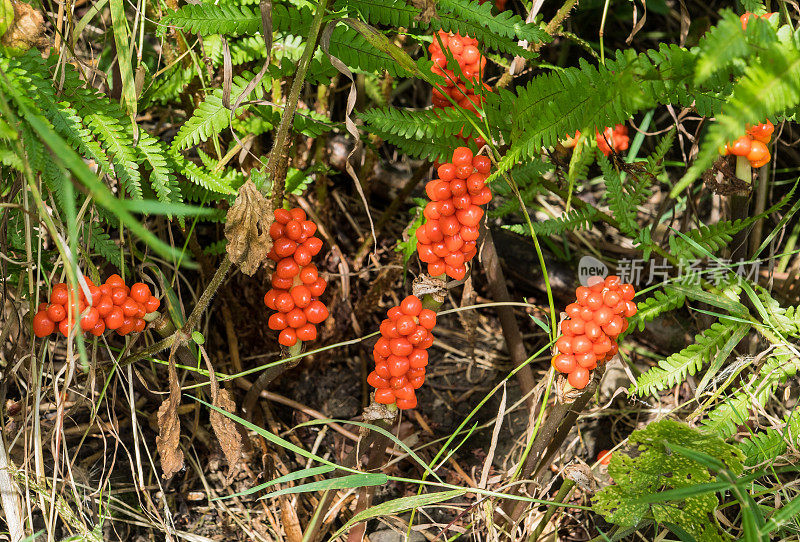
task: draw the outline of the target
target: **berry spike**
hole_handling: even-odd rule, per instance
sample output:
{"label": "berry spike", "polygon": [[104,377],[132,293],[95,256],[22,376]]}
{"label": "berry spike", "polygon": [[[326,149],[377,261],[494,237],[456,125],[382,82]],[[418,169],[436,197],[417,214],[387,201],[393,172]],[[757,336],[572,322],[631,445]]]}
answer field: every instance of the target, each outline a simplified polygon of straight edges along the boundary
{"label": "berry spike", "polygon": [[633,286],[629,284],[622,284],[618,276],[609,276],[604,279],[600,277],[590,277],[587,282],[590,286],[581,286],[576,289],[576,302],[567,306],[565,310],[568,318],[561,322],[560,327],[562,333],[555,343],[555,348],[558,353],[552,358],[552,365],[559,372],[565,374],[570,385],[577,389],[583,389],[591,379],[591,371],[613,358],[618,352],[617,337],[629,327],[628,319],[636,314],[638,309],[633,300],[635,293]]}
{"label": "berry spike", "polygon": [[52,289],[49,303],[41,303],[33,319],[33,329],[36,336],[42,338],[56,331],[67,337],[75,327],[78,332],[89,333],[99,337],[107,330],[115,330],[120,335],[126,335],[132,332],[138,333],[144,330],[147,321],[152,321],[160,306],[160,300],[152,294],[149,286],[143,283],[135,283],[130,288],[126,287],[123,280],[119,275],[113,274],[98,288],[91,280],[86,279],[91,300],[87,299],[84,289],[78,289],[77,296],[78,302],[75,306],[75,293],[64,283],[55,284]]}
{"label": "berry spike", "polygon": [[313,235],[317,232],[317,224],[307,219],[305,212],[299,208],[289,210],[277,209],[274,214],[275,219],[269,231],[273,241],[273,248],[267,256],[276,262],[276,268],[271,280],[271,289],[264,295],[264,303],[269,309],[277,311],[269,317],[268,328],[279,332],[278,340],[281,345],[289,348],[296,347],[299,343],[313,341],[317,336],[317,325],[325,320],[329,314],[327,307],[318,298],[326,291],[327,281],[320,276],[316,267],[310,260],[321,251],[322,241]]}
{"label": "berry spike", "polygon": [[466,265],[476,255],[480,224],[484,212],[481,207],[492,199],[491,191],[485,182],[490,170],[491,162],[487,156],[474,156],[470,148],[460,147],[454,151],[451,163],[440,164],[437,171],[439,178],[431,180],[426,186],[426,192],[431,200],[426,206],[423,213],[427,220],[416,232],[419,259],[428,265],[428,273],[433,276],[446,275],[456,280],[462,280],[466,274]]}
{"label": "berry spike", "polygon": [[403,300],[399,306],[392,307],[387,313],[387,318],[383,320],[380,326],[381,335],[372,350],[376,368],[368,375],[367,383],[376,389],[374,396],[376,402],[387,405],[394,404],[401,410],[414,408],[417,404],[416,391],[424,383],[428,361],[427,349],[433,344],[433,336],[431,332],[436,323],[436,314],[432,310],[424,308],[422,302],[413,294]]}

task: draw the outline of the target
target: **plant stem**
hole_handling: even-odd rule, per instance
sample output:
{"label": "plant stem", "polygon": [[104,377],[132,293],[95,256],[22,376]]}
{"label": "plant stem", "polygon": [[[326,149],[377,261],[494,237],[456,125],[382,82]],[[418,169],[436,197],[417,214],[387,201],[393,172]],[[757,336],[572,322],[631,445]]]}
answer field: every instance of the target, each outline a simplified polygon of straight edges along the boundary
{"label": "plant stem", "polygon": [[[493,301],[501,303],[511,301],[503,273],[490,230],[486,229],[485,231],[481,263],[492,293]],[[510,306],[496,306],[497,312],[510,357],[515,367],[524,364],[528,358],[519,328],[516,321],[513,310]],[[535,386],[535,380],[531,368],[527,366],[519,370],[516,375],[522,395],[528,395]],[[530,409],[536,408],[533,397],[529,395],[527,403]]]}
{"label": "plant stem", "polygon": [[273,208],[280,208],[284,193],[286,173],[288,166],[288,154],[284,151],[289,141],[289,136],[300,95],[310,63],[316,48],[324,17],[329,0],[321,0],[316,10],[306,42],[304,51],[299,63],[292,84],[287,102],[269,159],[268,168],[273,184]]}
{"label": "plant stem", "polygon": [[[528,542],[536,542],[543,532],[547,524],[554,514],[557,509],[562,507],[560,507],[549,505],[545,514],[539,522],[534,530],[529,537]],[[574,486],[575,482],[569,479],[564,479],[558,491],[552,502],[559,503],[563,503]]]}

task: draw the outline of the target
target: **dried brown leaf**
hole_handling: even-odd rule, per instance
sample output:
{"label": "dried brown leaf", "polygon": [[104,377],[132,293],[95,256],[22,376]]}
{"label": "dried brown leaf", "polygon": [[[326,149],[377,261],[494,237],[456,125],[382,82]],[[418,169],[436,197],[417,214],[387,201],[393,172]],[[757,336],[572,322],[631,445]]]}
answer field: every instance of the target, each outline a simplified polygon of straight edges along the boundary
{"label": "dried brown leaf", "polygon": [[583,490],[590,493],[597,492],[598,484],[590,467],[584,462],[577,458],[574,462],[564,468],[564,477],[576,483]]}
{"label": "dried brown leaf", "polygon": [[157,450],[160,456],[164,479],[169,479],[184,467],[184,455],[179,445],[180,437],[180,423],[177,409],[180,404],[181,393],[174,361],[174,349],[169,356],[169,379],[170,395],[159,408],[157,416],[159,428],[159,434],[156,439]]}
{"label": "dried brown leaf", "polygon": [[[210,414],[210,420],[215,433],[219,441],[229,466],[229,475],[235,470],[242,453],[242,438],[234,421],[218,411],[214,410]],[[228,412],[234,413],[236,408],[235,402],[230,397],[227,390],[224,389],[219,391],[213,401],[213,405]]]}
{"label": "dried brown leaf", "polygon": [[270,201],[260,192],[252,181],[248,180],[239,190],[238,196],[227,214],[225,228],[225,235],[228,241],[227,252],[231,261],[238,265],[243,273],[252,276],[265,260],[272,246],[272,240],[269,234],[269,228],[273,220],[272,206]]}
{"label": "dried brown leaf", "polygon": [[429,23],[432,18],[438,18],[436,7],[436,0],[410,0],[413,6],[421,10],[421,13],[415,18],[419,21]]}
{"label": "dried brown leaf", "polygon": [[0,41],[3,46],[25,50],[34,47],[41,48],[47,46],[47,41],[43,34],[45,29],[43,15],[28,3],[15,1],[13,2],[3,1],[0,10],[3,19],[8,24],[10,19],[9,4],[13,7],[13,20],[8,26]]}

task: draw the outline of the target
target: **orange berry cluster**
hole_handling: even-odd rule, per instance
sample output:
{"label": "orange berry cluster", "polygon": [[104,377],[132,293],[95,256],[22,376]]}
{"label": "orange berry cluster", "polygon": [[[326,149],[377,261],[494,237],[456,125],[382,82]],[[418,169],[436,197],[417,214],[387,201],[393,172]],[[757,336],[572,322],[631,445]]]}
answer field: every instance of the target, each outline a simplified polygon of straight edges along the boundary
{"label": "orange berry cluster", "polygon": [[[483,100],[481,96],[475,93],[475,86],[480,84],[486,90],[490,90],[489,86],[481,82],[481,77],[487,60],[479,51],[476,39],[442,31],[439,31],[429,47],[429,51],[433,62],[432,73],[446,77],[446,84],[442,87],[437,87],[433,89],[432,101],[434,108],[445,108],[453,106],[447,96],[463,108],[476,113]],[[458,64],[465,80],[460,75],[447,68],[447,58],[438,40],[451,53]],[[474,140],[479,149],[486,142],[481,136],[477,136]],[[458,137],[467,141],[462,129]],[[466,82],[470,82],[469,89]]]}
{"label": "orange berry cluster", "polygon": [[375,369],[368,375],[367,382],[376,389],[374,397],[377,403],[388,404],[396,403],[398,409],[411,409],[417,406],[416,390],[424,384],[428,359],[427,349],[434,343],[431,331],[436,325],[436,315],[434,311],[423,308],[422,302],[413,294],[403,300],[399,306],[392,307],[387,313],[388,318],[383,320],[380,326],[381,337],[376,343],[373,350]]}
{"label": "orange berry cluster", "polygon": [[612,149],[616,152],[620,152],[629,149],[629,139],[627,127],[623,124],[616,124],[613,129],[610,127],[606,127],[603,133],[596,132],[596,139],[599,150],[606,156],[610,154]]}
{"label": "orange berry cluster", "polygon": [[576,389],[583,389],[590,381],[590,372],[599,365],[606,362],[619,352],[616,341],[620,333],[624,332],[629,326],[627,319],[635,315],[638,307],[632,300],[635,293],[633,286],[629,284],[622,284],[618,276],[610,276],[603,280],[601,276],[588,278],[589,287],[581,286],[576,289],[577,302],[567,306],[565,310],[569,318],[562,321],[560,325],[562,335],[556,342],[556,348],[560,353],[552,358],[552,363],[555,369],[567,375],[568,383]]}
{"label": "orange berry cluster", "polygon": [[728,155],[743,156],[749,161],[752,168],[758,168],[767,164],[771,158],[767,145],[770,141],[774,130],[774,126],[768,119],[766,122],[746,129],[746,135],[742,136],[730,144],[726,144],[725,147],[720,149],[720,153],[724,156]]}
{"label": "orange berry cluster", "polygon": [[767,19],[771,16],[776,12],[766,13],[760,16],[750,12],[745,12],[740,18],[743,30],[746,30],[747,24],[751,18],[760,18]]}
{"label": "orange berry cluster", "polygon": [[314,256],[318,254],[322,247],[322,241],[313,235],[317,232],[317,224],[307,219],[305,212],[299,208],[289,210],[277,208],[274,213],[274,221],[270,227],[269,233],[273,240],[273,246],[268,257],[277,263],[271,282],[272,288],[265,294],[264,303],[270,309],[277,311],[269,317],[268,324],[269,328],[280,332],[278,340],[281,345],[288,347],[294,346],[298,340],[306,342],[316,339],[317,335],[316,325],[324,321],[329,315],[327,307],[318,299],[324,292],[327,286],[325,279],[319,276],[317,268],[311,261]]}
{"label": "orange berry cluster", "polygon": [[132,332],[141,332],[145,327],[144,315],[157,311],[160,306],[160,300],[152,295],[149,287],[143,283],[135,283],[129,289],[120,276],[114,273],[98,288],[90,279],[86,278],[91,300],[88,300],[82,288],[78,288],[78,301],[75,307],[74,292],[69,290],[65,283],[55,284],[52,290],[49,303],[41,303],[33,320],[34,333],[38,337],[44,337],[57,330],[67,337],[76,321],[81,331],[88,332],[98,337],[108,330],[116,330],[119,335],[126,335]]}
{"label": "orange berry cluster", "polygon": [[479,225],[485,211],[480,207],[492,199],[491,191],[485,183],[492,163],[487,156],[475,156],[468,147],[459,147],[453,152],[452,163],[441,164],[437,170],[439,178],[426,183],[426,192],[431,200],[424,209],[425,223],[416,230],[417,246],[420,260],[428,264],[428,273],[433,276],[445,274],[457,281],[465,277],[467,264],[477,253],[476,245],[479,234]]}
{"label": "orange berry cluster", "polygon": [[444,89],[435,88],[433,92],[433,107],[450,107],[451,103],[444,94],[445,91],[457,103],[467,109],[475,110],[474,105],[480,103],[480,97],[474,95],[471,90],[465,88],[461,75],[447,69],[447,58],[439,42],[452,54],[459,66],[464,78],[473,84],[477,84],[481,79],[481,75],[485,66],[486,60],[477,47],[478,43],[476,39],[447,32],[439,31],[429,47],[429,51],[433,62],[432,73],[445,77],[446,81]]}

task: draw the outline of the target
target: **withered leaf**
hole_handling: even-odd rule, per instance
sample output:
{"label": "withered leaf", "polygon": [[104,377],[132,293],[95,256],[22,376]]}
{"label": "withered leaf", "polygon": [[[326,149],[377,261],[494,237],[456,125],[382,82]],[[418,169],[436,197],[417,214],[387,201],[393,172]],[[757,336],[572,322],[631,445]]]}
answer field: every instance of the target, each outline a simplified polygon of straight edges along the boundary
{"label": "withered leaf", "polygon": [[417,15],[416,19],[425,23],[429,23],[432,18],[438,18],[436,7],[436,0],[410,0],[413,6],[421,10],[421,14]]}
{"label": "withered leaf", "polygon": [[273,219],[272,206],[270,201],[264,197],[252,181],[248,180],[239,190],[238,196],[226,215],[225,234],[228,241],[227,252],[230,259],[239,266],[243,273],[252,276],[265,260],[272,246],[272,240],[269,234],[269,228]]}
{"label": "withered leaf", "polygon": [[159,433],[156,439],[157,450],[160,456],[164,479],[169,479],[184,467],[184,455],[179,445],[180,437],[180,423],[177,410],[180,403],[181,392],[175,367],[174,348],[169,357],[169,379],[170,395],[162,404],[158,410],[157,416],[159,428]]}
{"label": "withered leaf", "polygon": [[0,43],[4,46],[22,50],[26,50],[32,47],[41,48],[47,46],[47,41],[44,37],[45,25],[43,14],[29,4],[24,2],[0,0],[0,28],[2,36]]}
{"label": "withered leaf", "polygon": [[[235,469],[241,456],[242,448],[242,438],[234,421],[218,411],[212,410],[210,413],[210,421],[222,448],[224,454],[229,466],[229,473],[232,473]],[[213,405],[230,413],[234,413],[236,408],[235,403],[230,397],[227,390],[222,389],[218,391],[213,400]]]}

